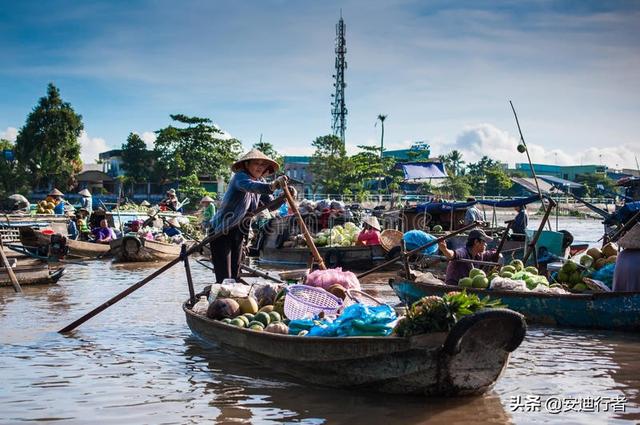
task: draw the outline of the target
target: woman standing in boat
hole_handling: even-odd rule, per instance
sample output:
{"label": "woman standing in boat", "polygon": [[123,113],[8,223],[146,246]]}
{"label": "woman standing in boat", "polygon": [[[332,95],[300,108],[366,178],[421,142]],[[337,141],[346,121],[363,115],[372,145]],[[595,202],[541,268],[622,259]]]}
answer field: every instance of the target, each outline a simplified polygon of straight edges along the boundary
{"label": "woman standing in boat", "polygon": [[[256,149],[252,149],[231,166],[231,170],[235,173],[223,198],[220,208],[211,221],[211,232],[216,233],[223,232],[223,236],[218,238],[211,243],[212,262],[215,269],[216,281],[220,283],[227,278],[238,279],[242,257],[244,237],[249,233],[249,223],[243,220],[247,213],[254,211],[262,204],[267,204],[273,200],[272,192],[286,184],[287,176],[280,176],[268,184],[263,178],[273,174],[279,169],[278,163]],[[295,190],[290,188],[294,197],[295,197]]]}
{"label": "woman standing in boat", "polygon": [[633,228],[626,233],[619,241],[619,247],[623,249],[617,256],[614,273],[613,282],[613,291],[618,292],[633,292],[640,291],[640,224],[636,224]]}

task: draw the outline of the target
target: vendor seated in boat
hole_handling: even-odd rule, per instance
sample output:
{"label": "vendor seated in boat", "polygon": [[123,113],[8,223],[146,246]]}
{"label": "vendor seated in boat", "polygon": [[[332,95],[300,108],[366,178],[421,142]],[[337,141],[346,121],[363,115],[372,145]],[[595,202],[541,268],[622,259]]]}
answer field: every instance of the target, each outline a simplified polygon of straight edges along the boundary
{"label": "vendor seated in boat", "polygon": [[366,246],[375,245],[380,245],[380,237],[381,227],[376,217],[371,216],[364,219],[363,224],[363,230],[359,234],[357,240],[356,245],[368,245]]}
{"label": "vendor seated in boat", "polygon": [[524,241],[526,238],[526,231],[528,224],[528,216],[526,210],[526,205],[514,207],[517,212],[517,216],[512,220],[506,222],[508,223],[512,223],[511,229],[513,233],[510,239],[516,241]]}
{"label": "vendor seated in boat", "polygon": [[48,202],[52,202],[56,205],[53,210],[54,214],[59,215],[63,215],[64,213],[65,202],[63,198],[64,194],[55,187],[48,195],[46,199]]}
{"label": "vendor seated in boat", "polygon": [[[279,164],[275,161],[256,149],[252,149],[232,165],[231,170],[234,174],[224,195],[221,206],[211,221],[210,233],[223,234],[211,243],[212,260],[215,270],[216,282],[221,283],[228,278],[238,280],[243,253],[244,239],[248,234],[250,223],[244,219],[248,213],[255,211],[261,205],[270,204],[273,200],[273,192],[287,184],[287,176],[280,176],[268,184],[264,178],[273,174],[279,169]],[[281,204],[275,203],[269,207],[276,210]],[[290,187],[291,195],[295,198],[296,194],[294,188]]]}
{"label": "vendor seated in boat", "polygon": [[497,261],[500,255],[495,250],[489,251],[486,250],[487,243],[493,241],[482,229],[474,229],[469,233],[465,247],[454,250],[447,248],[445,240],[438,243],[439,248],[443,255],[450,261],[446,270],[446,274],[445,283],[449,285],[457,285],[460,279],[469,276],[469,273],[474,266],[472,262],[458,261],[457,260]]}
{"label": "vendor seated in boat", "polygon": [[95,228],[91,231],[94,237],[94,242],[98,243],[107,244],[111,241],[117,239],[115,232],[109,225],[107,219],[102,219],[100,222],[100,227]]}
{"label": "vendor seated in boat", "polygon": [[181,230],[180,229],[180,225],[176,218],[170,218],[170,219],[164,222],[163,233],[169,237],[178,236],[182,234]]}
{"label": "vendor seated in boat", "polygon": [[[481,212],[476,206],[476,204],[473,204],[466,210],[464,218],[464,226],[469,225],[475,222],[483,222],[484,220]],[[470,197],[466,199],[466,203],[475,203],[476,199],[474,197]]]}

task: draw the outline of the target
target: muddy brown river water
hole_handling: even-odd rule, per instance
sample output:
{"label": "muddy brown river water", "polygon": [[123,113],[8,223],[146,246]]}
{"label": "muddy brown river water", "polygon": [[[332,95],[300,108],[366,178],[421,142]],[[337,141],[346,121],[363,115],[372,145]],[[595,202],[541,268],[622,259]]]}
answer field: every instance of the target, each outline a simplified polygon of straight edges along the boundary
{"label": "muddy brown river water", "polygon": [[[147,266],[117,266],[101,261],[68,266],[66,274],[57,285],[24,288],[24,295],[15,295],[10,288],[0,288],[0,424],[41,423],[80,424],[148,424],[245,423],[267,424],[290,423],[318,424],[539,423],[603,424],[640,422],[640,335],[630,333],[578,330],[531,326],[523,345],[515,351],[504,375],[490,392],[477,398],[428,399],[326,389],[298,382],[241,359],[217,347],[205,345],[191,336],[180,306],[188,294],[182,266],[174,268],[64,337],[56,331],[155,270]],[[382,274],[364,284],[365,290],[392,303],[398,302]],[[580,234],[580,229],[600,228],[598,222],[573,220],[564,223],[575,228],[576,240],[591,241],[590,233]],[[193,275],[198,287],[211,282],[212,273],[192,261]]]}

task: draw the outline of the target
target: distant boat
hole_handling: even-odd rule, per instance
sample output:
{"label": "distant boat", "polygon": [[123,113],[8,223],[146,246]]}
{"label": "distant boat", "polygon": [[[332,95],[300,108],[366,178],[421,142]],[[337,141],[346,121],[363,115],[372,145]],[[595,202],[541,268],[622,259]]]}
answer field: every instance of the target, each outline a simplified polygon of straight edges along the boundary
{"label": "distant boat", "polygon": [[[24,266],[17,266],[12,268],[18,281],[21,286],[26,285],[47,284],[56,283],[64,273],[64,267],[59,267],[51,269],[49,267],[45,262],[41,264]],[[0,266],[0,286],[13,286],[6,268]]]}
{"label": "distant boat", "polygon": [[[111,241],[109,245],[115,261],[120,262],[137,262],[160,261],[171,261],[180,255],[181,245],[168,243],[142,238],[135,235],[125,235],[124,237]],[[186,241],[187,246],[193,245],[194,241]]]}

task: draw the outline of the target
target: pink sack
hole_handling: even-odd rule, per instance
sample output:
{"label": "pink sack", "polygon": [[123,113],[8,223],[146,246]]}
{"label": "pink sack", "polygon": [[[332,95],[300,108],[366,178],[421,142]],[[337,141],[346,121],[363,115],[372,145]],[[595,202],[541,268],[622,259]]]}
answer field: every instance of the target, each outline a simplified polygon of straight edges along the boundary
{"label": "pink sack", "polygon": [[340,268],[334,268],[336,269],[316,270],[308,275],[305,283],[310,286],[320,287],[326,290],[332,285],[339,284],[346,289],[354,289],[359,290],[361,289],[360,284],[355,274],[349,271],[344,271]]}

